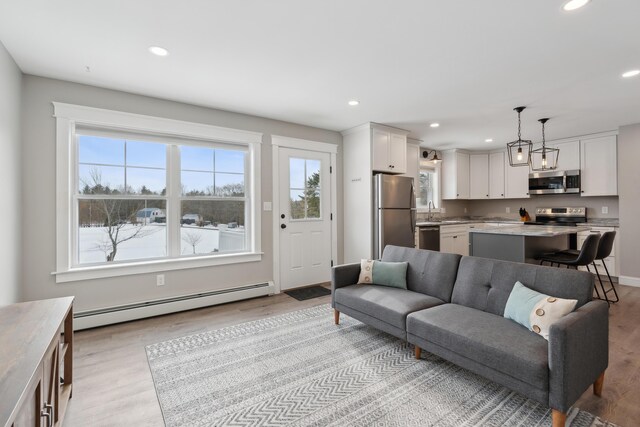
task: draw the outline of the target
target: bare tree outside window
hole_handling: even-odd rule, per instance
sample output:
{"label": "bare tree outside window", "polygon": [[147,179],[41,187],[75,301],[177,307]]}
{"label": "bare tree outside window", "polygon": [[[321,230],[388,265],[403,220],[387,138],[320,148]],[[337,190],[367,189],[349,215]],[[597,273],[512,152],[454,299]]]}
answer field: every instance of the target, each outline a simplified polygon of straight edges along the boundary
{"label": "bare tree outside window", "polygon": [[[96,247],[104,252],[107,262],[115,261],[119,245],[127,241],[145,237],[162,230],[161,228],[149,227],[150,220],[146,217],[139,218],[137,214],[147,208],[147,200],[119,199],[99,199],[87,200],[86,203],[81,203],[80,212],[80,223],[86,223],[90,225],[101,224],[104,229],[106,236]],[[96,168],[90,171],[90,182],[82,181],[83,187],[82,194],[120,195],[124,192],[123,188],[111,189],[108,184],[103,184],[101,174]]]}
{"label": "bare tree outside window", "polygon": [[196,247],[198,243],[202,240],[203,236],[203,235],[196,232],[196,233],[188,231],[184,231],[183,233],[182,240],[186,243],[191,246],[193,250],[193,254],[197,254]]}

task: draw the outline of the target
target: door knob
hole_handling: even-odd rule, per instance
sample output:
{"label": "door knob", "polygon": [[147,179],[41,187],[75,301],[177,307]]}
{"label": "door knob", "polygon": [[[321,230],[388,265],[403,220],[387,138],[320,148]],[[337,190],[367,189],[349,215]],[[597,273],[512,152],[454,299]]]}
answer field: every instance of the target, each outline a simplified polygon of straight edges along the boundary
{"label": "door knob", "polygon": [[285,214],[281,214],[281,218],[284,219],[285,218]]}
{"label": "door knob", "polygon": [[280,228],[281,226],[281,229],[285,229],[287,227],[286,224],[281,224]]}

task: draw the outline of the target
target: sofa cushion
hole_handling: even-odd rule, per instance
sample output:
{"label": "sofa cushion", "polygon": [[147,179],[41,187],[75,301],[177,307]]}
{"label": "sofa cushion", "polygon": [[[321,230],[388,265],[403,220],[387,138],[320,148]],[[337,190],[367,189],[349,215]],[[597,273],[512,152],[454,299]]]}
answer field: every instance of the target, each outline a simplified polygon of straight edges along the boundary
{"label": "sofa cushion", "polygon": [[440,253],[440,252],[387,245],[383,252],[382,261],[399,262],[405,261],[408,262],[407,274],[407,288],[412,291],[435,297],[446,302],[450,302],[454,283],[455,282],[459,263],[461,256],[457,254]]}
{"label": "sofa cushion", "polygon": [[407,289],[406,277],[408,262],[387,262],[363,259],[361,263],[360,275],[358,280],[358,284],[367,284],[387,286],[403,289]]}
{"label": "sofa cushion", "polygon": [[407,318],[407,333],[438,345],[458,354],[474,360],[490,368],[525,382],[537,388],[547,389],[548,385],[548,344],[545,339],[508,319],[471,308],[455,304],[445,304],[439,306],[412,313]]}
{"label": "sofa cushion", "polygon": [[505,309],[504,317],[513,320],[518,323],[548,340],[551,325],[563,317],[572,312],[577,302],[575,299],[566,299],[558,298],[543,294],[526,287],[519,282],[516,282],[506,304]]}
{"label": "sofa cushion", "polygon": [[565,299],[577,299],[576,309],[590,300],[593,287],[594,279],[592,275],[586,272],[504,261],[475,257],[462,257],[452,295],[451,302],[502,316],[504,315],[504,308],[514,285],[518,281],[529,288],[542,293]]}
{"label": "sofa cushion", "polygon": [[335,301],[340,304],[369,315],[403,330],[406,330],[406,318],[409,313],[445,303],[442,300],[422,294],[406,290],[381,286],[361,285],[352,285],[346,287],[335,289]]}

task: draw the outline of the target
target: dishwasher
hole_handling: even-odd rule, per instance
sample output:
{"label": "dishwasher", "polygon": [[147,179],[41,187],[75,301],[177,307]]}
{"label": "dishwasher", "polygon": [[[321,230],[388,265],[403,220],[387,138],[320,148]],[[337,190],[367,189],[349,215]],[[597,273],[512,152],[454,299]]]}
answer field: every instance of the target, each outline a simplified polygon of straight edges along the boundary
{"label": "dishwasher", "polygon": [[436,251],[440,251],[440,230],[439,226],[418,226],[418,248]]}

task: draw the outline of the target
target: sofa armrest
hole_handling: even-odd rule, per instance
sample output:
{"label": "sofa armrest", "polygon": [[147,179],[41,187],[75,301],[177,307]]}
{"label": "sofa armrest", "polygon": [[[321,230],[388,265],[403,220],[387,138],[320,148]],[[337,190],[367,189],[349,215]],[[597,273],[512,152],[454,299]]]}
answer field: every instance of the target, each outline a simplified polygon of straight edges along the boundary
{"label": "sofa armrest", "polygon": [[346,264],[333,267],[331,273],[332,307],[335,307],[335,290],[341,287],[349,286],[358,282],[361,263],[354,263],[352,264]]}
{"label": "sofa armrest", "polygon": [[549,364],[549,404],[551,408],[564,412],[568,410],[589,386],[595,382],[608,366],[608,335],[609,331],[608,322],[609,316],[607,302],[597,300],[589,302],[561,319],[550,327],[548,352]]}

